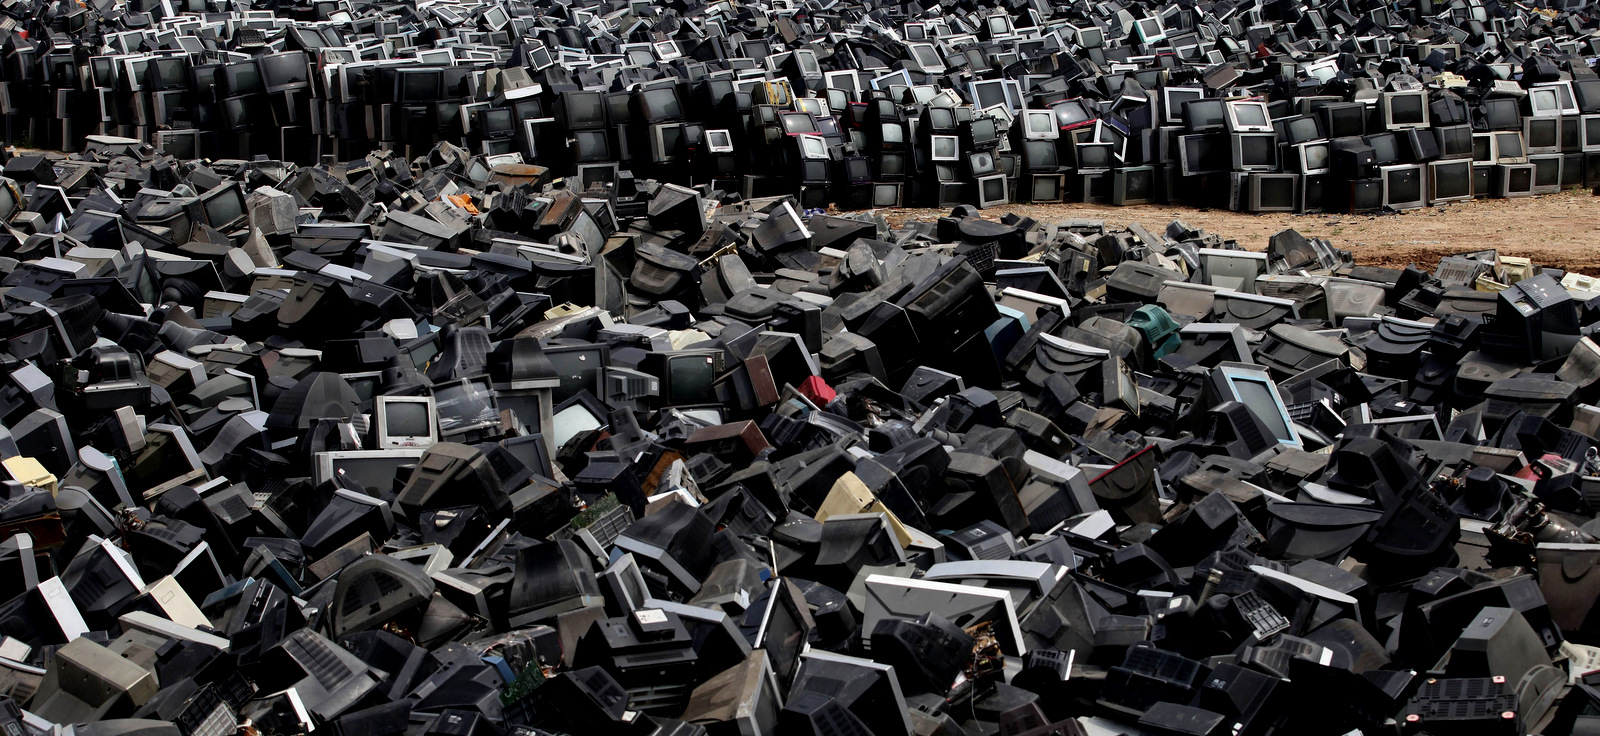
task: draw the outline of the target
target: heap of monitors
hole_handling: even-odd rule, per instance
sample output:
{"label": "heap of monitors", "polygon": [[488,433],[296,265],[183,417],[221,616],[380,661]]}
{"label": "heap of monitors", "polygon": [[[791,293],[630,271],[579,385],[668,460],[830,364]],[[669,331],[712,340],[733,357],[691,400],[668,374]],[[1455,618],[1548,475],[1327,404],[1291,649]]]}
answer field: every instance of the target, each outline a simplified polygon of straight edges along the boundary
{"label": "heap of monitors", "polygon": [[[1397,9],[1355,0],[1310,8],[1290,21],[1267,14],[1157,4],[965,8],[956,13],[839,5],[818,16],[787,0],[756,21],[713,6],[686,11],[663,3],[635,2],[653,21],[583,2],[553,17],[535,2],[465,2],[438,9],[324,7],[310,16],[181,2],[141,4],[130,16],[95,20],[45,4],[49,38],[12,36],[0,68],[8,135],[48,150],[81,151],[91,135],[144,141],[182,160],[351,161],[383,149],[413,160],[442,142],[604,186],[621,173],[744,196],[794,195],[806,209],[1040,202],[1163,202],[1254,211],[1365,211],[1406,209],[1479,197],[1517,197],[1600,183],[1600,81],[1588,61],[1600,53],[1579,8],[1551,22],[1520,7],[1496,14],[1472,4]],[[72,38],[104,38],[91,54],[74,52]],[[1406,33],[1421,24],[1437,29],[1426,41]]]}

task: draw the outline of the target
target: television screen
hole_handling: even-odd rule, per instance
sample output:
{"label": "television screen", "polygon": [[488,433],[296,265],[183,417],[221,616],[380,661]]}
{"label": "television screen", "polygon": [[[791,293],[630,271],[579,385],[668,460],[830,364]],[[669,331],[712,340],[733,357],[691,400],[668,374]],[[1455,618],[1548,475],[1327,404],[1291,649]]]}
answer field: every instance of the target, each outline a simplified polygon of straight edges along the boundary
{"label": "television screen", "polygon": [[268,88],[275,88],[305,83],[309,80],[306,57],[303,53],[298,51],[271,55],[259,58],[263,80]]}
{"label": "television screen", "polygon": [[1433,196],[1437,199],[1442,199],[1469,196],[1472,191],[1472,169],[1470,161],[1463,160],[1433,166],[1434,182]]}
{"label": "television screen", "polygon": [[260,72],[255,64],[247,62],[226,65],[223,74],[227,95],[234,96],[256,93],[264,91]]}
{"label": "television screen", "polygon": [[1244,166],[1271,166],[1275,163],[1276,139],[1274,135],[1243,135],[1238,137],[1237,141],[1240,148],[1240,163]]}
{"label": "television screen", "polygon": [[1051,106],[1056,115],[1058,126],[1064,129],[1082,125],[1090,121],[1094,116],[1081,100],[1074,99],[1057,103]]}
{"label": "television screen", "polygon": [[953,130],[956,126],[955,116],[953,110],[946,108],[929,108],[926,113],[928,127],[933,130]]}
{"label": "television screen", "polygon": [[873,194],[873,207],[893,207],[898,206],[900,189],[898,185],[892,184],[875,184]]}
{"label": "television screen", "polygon": [[578,158],[587,159],[602,160],[609,157],[609,142],[606,130],[581,130],[573,132],[575,143],[575,150]]}
{"label": "television screen", "polygon": [[1379,164],[1392,163],[1399,160],[1398,140],[1392,133],[1384,133],[1365,137],[1365,142],[1373,148],[1375,162]]}
{"label": "television screen", "polygon": [[415,437],[431,435],[431,425],[427,402],[405,401],[386,401],[387,434],[391,436]]}
{"label": "television screen", "polygon": [[886,123],[881,125],[881,136],[884,144],[900,145],[904,143],[904,129],[902,125],[898,123]]}
{"label": "television screen", "polygon": [[1315,140],[1321,137],[1320,129],[1315,118],[1308,116],[1301,116],[1290,122],[1288,127],[1289,141],[1298,143]]}
{"label": "television screen", "polygon": [[1329,137],[1344,137],[1361,136],[1365,134],[1366,108],[1363,103],[1347,103],[1336,105],[1329,105],[1322,108],[1327,124]]}
{"label": "television screen", "polygon": [[[931,156],[934,161],[947,161],[956,160],[959,153],[958,139],[953,136],[933,136],[931,140],[932,151]],[[1596,130],[1600,132],[1600,125],[1596,125]]]}
{"label": "television screen", "polygon": [[1004,80],[986,80],[973,83],[972,88],[975,98],[975,107],[986,108],[998,104],[1006,105],[1008,101],[1006,93]]}
{"label": "television screen", "polygon": [[1507,170],[1508,183],[1507,188],[1508,193],[1526,193],[1531,191],[1533,186],[1533,169],[1529,167],[1518,166]]}
{"label": "television screen", "polygon": [[386,452],[365,453],[350,452],[331,460],[331,468],[334,475],[339,476],[361,487],[370,495],[377,497],[393,492],[394,483],[401,466],[416,463],[418,458],[406,455],[398,455]]}
{"label": "television screen", "polygon": [[1261,127],[1270,123],[1265,105],[1257,103],[1238,103],[1233,106],[1234,118],[1239,126]]}
{"label": "television screen", "polygon": [[440,74],[436,71],[407,70],[403,73],[399,102],[432,102],[438,97]]}
{"label": "television screen", "polygon": [[1496,145],[1499,157],[1503,160],[1524,158],[1526,155],[1520,133],[1507,133],[1503,132],[1496,135]]}
{"label": "television screen", "polygon": [[586,126],[604,126],[606,121],[604,100],[598,92],[568,92],[565,99],[568,125],[573,127]]}
{"label": "television screen", "polygon": [[1259,178],[1258,189],[1259,204],[1262,209],[1292,209],[1294,205],[1294,177],[1288,176],[1265,176]]}
{"label": "television screen", "polygon": [[1198,99],[1184,103],[1184,118],[1190,130],[1201,130],[1225,125],[1226,119],[1226,109],[1224,101],[1215,99]]}
{"label": "television screen", "polygon": [[158,78],[160,86],[165,89],[173,89],[183,87],[187,85],[186,73],[187,69],[184,59],[178,58],[163,58],[156,61],[153,67]]}
{"label": "television screen", "polygon": [[1398,169],[1384,172],[1387,186],[1388,196],[1387,204],[1401,204],[1421,201],[1423,197],[1420,171],[1413,167],[1405,167]]}
{"label": "television screen", "polygon": [[973,120],[970,128],[973,142],[981,146],[998,138],[998,132],[994,119],[986,117],[982,117]]}
{"label": "television screen", "polygon": [[1269,383],[1263,380],[1236,378],[1232,385],[1241,402],[1265,423],[1274,437],[1281,440],[1290,440],[1292,436],[1284,418],[1280,402],[1273,392]]}
{"label": "television screen", "polygon": [[1530,118],[1525,120],[1525,129],[1527,133],[1527,147],[1532,148],[1559,148],[1559,118]]}
{"label": "television screen", "polygon": [[1054,176],[1045,176],[1043,177],[1035,177],[1032,182],[1032,199],[1036,201],[1052,201],[1060,198],[1060,179]]}
{"label": "television screen", "polygon": [[1024,148],[1024,156],[1030,168],[1039,170],[1052,169],[1058,166],[1057,149],[1054,141],[1028,141]]}
{"label": "television screen", "polygon": [[1473,143],[1471,129],[1469,125],[1456,125],[1435,129],[1441,155],[1446,157],[1453,156],[1470,155],[1473,150]]}
{"label": "television screen", "polygon": [[1519,107],[1515,100],[1504,98],[1493,98],[1482,101],[1481,106],[1486,125],[1490,130],[1513,130],[1520,129],[1521,119]]}
{"label": "television screen", "polygon": [[193,131],[183,131],[179,132],[163,132],[159,134],[163,151],[180,159],[193,159],[198,157],[196,153],[197,133]]}
{"label": "television screen", "polygon": [[1426,101],[1423,95],[1417,94],[1394,94],[1389,99],[1390,123],[1398,125],[1417,125],[1425,122]]}
{"label": "television screen", "polygon": [[1558,155],[1537,156],[1530,159],[1535,168],[1535,185],[1542,187],[1560,186],[1562,157]]}
{"label": "television screen", "polygon": [[705,355],[685,355],[672,357],[668,363],[668,385],[671,393],[663,398],[671,405],[708,403],[716,400],[712,387],[715,376],[714,361]]}
{"label": "television screen", "polygon": [[504,108],[491,108],[483,111],[481,117],[482,133],[487,136],[507,135],[513,132],[513,123],[511,110]]}
{"label": "television screen", "polygon": [[1585,148],[1594,147],[1600,147],[1600,117],[1586,117],[1583,121],[1583,144]]}
{"label": "television screen", "polygon": [[1328,168],[1329,148],[1327,144],[1311,144],[1303,147],[1302,171],[1320,171]]}
{"label": "television screen", "polygon": [[643,91],[643,106],[647,115],[650,120],[660,120],[680,118],[684,113],[676,92],[674,88],[658,88]]}
{"label": "television screen", "polygon": [[213,227],[221,227],[229,224],[244,216],[244,201],[237,188],[231,188],[206,200],[204,206],[207,218]]}
{"label": "television screen", "polygon": [[879,160],[879,170],[881,176],[888,177],[897,177],[905,175],[905,160],[903,154],[881,154]]}
{"label": "television screen", "polygon": [[1005,197],[1005,184],[1004,177],[997,176],[993,178],[987,179],[982,182],[982,199],[989,202],[1003,200]]}
{"label": "television screen", "polygon": [[1111,149],[1109,145],[1103,144],[1079,144],[1078,149],[1078,168],[1085,169],[1098,169],[1109,168],[1111,163]]}

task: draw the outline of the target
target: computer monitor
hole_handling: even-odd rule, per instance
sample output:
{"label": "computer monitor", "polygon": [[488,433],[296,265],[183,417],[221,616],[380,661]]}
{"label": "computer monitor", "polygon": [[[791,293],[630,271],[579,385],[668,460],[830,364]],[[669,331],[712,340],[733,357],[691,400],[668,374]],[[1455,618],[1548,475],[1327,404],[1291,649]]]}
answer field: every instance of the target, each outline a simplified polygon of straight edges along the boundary
{"label": "computer monitor", "polygon": [[1544,154],[1529,156],[1529,164],[1533,166],[1535,172],[1533,194],[1551,194],[1560,192],[1562,185],[1562,169],[1564,157],[1560,154]]}
{"label": "computer monitor", "polygon": [[1383,117],[1384,124],[1388,130],[1401,130],[1415,128],[1426,128],[1430,126],[1430,117],[1428,96],[1425,89],[1399,92],[1386,92],[1379,99],[1380,112]]}
{"label": "computer monitor", "polygon": [[1087,104],[1080,97],[1051,104],[1050,109],[1056,114],[1058,126],[1063,132],[1091,124],[1095,121],[1095,115]]}
{"label": "computer monitor", "polygon": [[1284,138],[1289,144],[1297,144],[1325,139],[1321,125],[1317,117],[1310,115],[1300,115],[1289,118],[1282,122]]}
{"label": "computer monitor", "polygon": [[1379,173],[1382,181],[1383,205],[1395,210],[1416,209],[1427,205],[1427,201],[1422,166],[1418,165],[1396,165],[1379,167]]}
{"label": "computer monitor", "polygon": [[1580,140],[1583,153],[1589,153],[1600,152],[1600,114],[1580,116]]}
{"label": "computer monitor", "polygon": [[1469,200],[1474,196],[1472,163],[1471,159],[1453,159],[1428,163],[1429,200],[1434,203],[1461,201]]}
{"label": "computer monitor", "polygon": [[436,443],[439,437],[434,396],[378,396],[374,398],[375,426],[378,448],[427,448]]}
{"label": "computer monitor", "polygon": [[709,129],[704,132],[706,149],[709,153],[733,153],[734,147],[731,132],[726,129]]}
{"label": "computer monitor", "polygon": [[608,131],[604,129],[596,130],[576,130],[572,131],[574,160],[581,163],[587,163],[607,161],[612,159],[609,135]]}
{"label": "computer monitor", "polygon": [[1289,417],[1286,406],[1268,370],[1258,366],[1239,363],[1223,363],[1217,367],[1222,379],[1215,384],[1217,388],[1228,395],[1221,397],[1224,401],[1237,401],[1243,404],[1266,424],[1270,433],[1282,444],[1297,448],[1301,447],[1302,443]]}
{"label": "computer monitor", "polygon": [[1162,125],[1185,125],[1184,103],[1202,98],[1206,95],[1203,87],[1168,86],[1162,88],[1161,92],[1162,110]]}
{"label": "computer monitor", "polygon": [[981,178],[977,181],[979,192],[979,206],[985,208],[1003,205],[1009,202],[1007,181],[1004,174],[995,174]]}
{"label": "computer monitor", "polygon": [[1059,168],[1058,151],[1055,141],[1045,140],[1030,140],[1023,143],[1022,157],[1025,165],[1030,172],[1041,173],[1053,173]]}
{"label": "computer monitor", "polygon": [[1579,107],[1570,82],[1565,81],[1538,84],[1531,87],[1526,91],[1531,115],[1536,117],[1557,116],[1565,114],[1578,114]]}
{"label": "computer monitor", "polygon": [[645,122],[654,123],[669,120],[676,120],[684,118],[684,110],[675,87],[665,86],[643,90],[637,93],[635,98],[638,102],[640,116]]}
{"label": "computer monitor", "polygon": [[[960,149],[960,141],[958,137],[953,135],[933,135],[930,139],[930,159],[934,161],[955,161],[959,159]],[[1595,119],[1600,122],[1600,115],[1596,115]],[[1600,132],[1600,125],[1596,125],[1596,130]]]}
{"label": "computer monitor", "polygon": [[1378,166],[1400,163],[1400,152],[1398,139],[1393,132],[1386,132],[1365,136],[1362,141],[1373,149],[1373,163]]}
{"label": "computer monitor", "polygon": [[874,208],[891,208],[900,206],[901,185],[896,183],[874,183],[873,188],[872,200]]}
{"label": "computer monitor", "polygon": [[337,477],[350,486],[359,487],[375,498],[391,495],[401,466],[416,464],[424,454],[425,449],[391,449],[323,452],[315,454],[316,472],[314,479],[319,483],[333,481]]}

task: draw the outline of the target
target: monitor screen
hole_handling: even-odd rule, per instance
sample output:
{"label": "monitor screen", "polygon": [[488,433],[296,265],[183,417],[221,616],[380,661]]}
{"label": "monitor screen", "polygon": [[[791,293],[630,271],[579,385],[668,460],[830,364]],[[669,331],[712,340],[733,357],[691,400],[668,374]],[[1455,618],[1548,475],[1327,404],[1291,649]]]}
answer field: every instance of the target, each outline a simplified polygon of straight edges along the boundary
{"label": "monitor screen", "polygon": [[1511,193],[1523,193],[1531,191],[1533,186],[1533,168],[1519,166],[1507,170],[1507,191]]}
{"label": "monitor screen", "polygon": [[603,130],[585,130],[573,131],[577,156],[581,158],[604,158],[608,156],[608,144],[607,131]]}
{"label": "monitor screen", "polygon": [[1528,139],[1526,144],[1531,148],[1559,148],[1559,118],[1530,118],[1525,120]]}
{"label": "monitor screen", "polygon": [[955,128],[955,118],[953,110],[945,108],[929,108],[927,112],[929,129],[937,130],[949,130]]}
{"label": "monitor screen", "polygon": [[178,158],[187,160],[198,158],[196,153],[197,133],[192,131],[169,132],[158,133],[163,151]]}
{"label": "monitor screen", "polygon": [[187,66],[182,58],[164,58],[156,61],[154,68],[163,88],[170,89],[186,86],[187,82],[186,74]]}
{"label": "monitor screen", "polygon": [[881,135],[883,143],[899,145],[904,143],[904,129],[899,123],[886,123],[881,126]]}
{"label": "monitor screen", "polygon": [[1258,198],[1260,207],[1264,209],[1292,209],[1294,205],[1294,176],[1267,176],[1259,178],[1258,189]]}
{"label": "monitor screen", "polygon": [[224,69],[223,76],[226,81],[227,95],[236,96],[260,92],[264,90],[260,73],[255,64],[248,62],[227,65]]}
{"label": "monitor screen", "polygon": [[565,99],[567,120],[568,126],[602,126],[606,123],[604,101],[599,92],[568,92]]}
{"label": "monitor screen", "polygon": [[1414,203],[1422,200],[1422,182],[1419,170],[1413,167],[1407,167],[1385,172],[1388,195],[1388,203],[1393,204]]}
{"label": "monitor screen", "polygon": [[1271,135],[1246,135],[1238,137],[1238,143],[1240,147],[1240,163],[1245,166],[1270,166],[1275,162],[1276,142],[1276,137]]}
{"label": "monitor screen", "polygon": [[361,453],[340,454],[344,457],[336,457],[331,460],[332,473],[363,488],[370,496],[379,497],[392,493],[394,483],[401,466],[416,463],[418,458],[412,455],[395,455],[387,452],[369,454]]}
{"label": "monitor screen", "polygon": [[1057,158],[1057,148],[1054,141],[1028,141],[1024,148],[1024,154],[1030,168],[1041,170],[1048,169],[1053,169],[1058,165]]}
{"label": "monitor screen", "polygon": [[711,385],[716,377],[713,359],[703,355],[674,356],[668,363],[668,385],[671,393],[664,398],[672,405],[685,404],[710,403],[716,399]]}
{"label": "monitor screen", "polygon": [[1375,161],[1379,163],[1391,163],[1399,159],[1397,138],[1392,134],[1385,133],[1366,137],[1366,143],[1373,148]]}
{"label": "monitor screen", "polygon": [[576,402],[553,416],[551,434],[558,446],[564,443],[582,432],[598,429],[603,426],[600,419],[592,414],[585,405]]}
{"label": "monitor screen", "polygon": [[491,108],[484,111],[482,117],[483,135],[510,134],[513,130],[512,111],[505,108]]}
{"label": "monitor screen", "polygon": [[205,210],[207,219],[213,227],[221,227],[229,224],[244,216],[244,202],[236,187],[229,189],[205,201]]}
{"label": "monitor screen", "polygon": [[1190,130],[1199,130],[1204,128],[1221,126],[1225,124],[1225,104],[1222,100],[1210,99],[1198,99],[1184,103],[1184,117]]}
{"label": "monitor screen", "polygon": [[982,200],[993,202],[1005,199],[1005,184],[1004,177],[1000,176],[996,176],[982,181]]}
{"label": "monitor screen", "polygon": [[1390,123],[1398,125],[1403,124],[1421,124],[1425,122],[1426,99],[1422,94],[1395,94],[1389,98]]}
{"label": "monitor screen", "polygon": [[1330,137],[1341,137],[1362,136],[1365,131],[1366,108],[1361,102],[1341,105],[1331,105],[1323,108],[1327,117]]}
{"label": "monitor screen", "polygon": [[873,204],[874,207],[894,207],[899,205],[899,194],[900,190],[899,185],[893,184],[878,184],[874,185]]}
{"label": "monitor screen", "polygon": [[1280,440],[1289,440],[1293,439],[1284,417],[1279,400],[1273,393],[1271,386],[1266,380],[1235,376],[1232,380],[1232,386],[1240,401],[1262,420],[1274,437]]}
{"label": "monitor screen", "polygon": [[1535,167],[1535,184],[1542,187],[1555,186],[1560,186],[1562,158],[1558,155],[1533,157],[1530,161]]}
{"label": "monitor screen", "polygon": [[1004,105],[1008,103],[1004,80],[986,80],[973,83],[973,91],[975,95],[975,107],[986,108],[998,104]]}
{"label": "monitor screen", "polygon": [[1436,129],[1441,155],[1450,156],[1469,154],[1474,150],[1470,125],[1455,125]]}
{"label": "monitor screen", "polygon": [[984,117],[973,120],[971,127],[971,133],[973,142],[977,144],[983,144],[998,138],[998,132],[995,122],[992,118]]}
{"label": "monitor screen", "polygon": [[1033,178],[1032,185],[1032,199],[1036,201],[1048,201],[1060,199],[1060,180],[1055,176],[1042,176]]}
{"label": "monitor screen", "polygon": [[385,404],[386,420],[385,434],[394,437],[424,437],[432,435],[428,405],[427,401],[387,401]]}
{"label": "monitor screen", "polygon": [[308,72],[305,54],[299,52],[288,52],[259,58],[263,78],[267,87],[279,87],[309,82]]}
{"label": "monitor screen", "polygon": [[1521,119],[1519,107],[1515,100],[1502,98],[1493,98],[1482,101],[1482,109],[1487,126],[1491,129],[1510,129],[1519,128]]}
{"label": "monitor screen", "polygon": [[682,125],[666,125],[657,127],[660,157],[671,158],[677,156],[682,148],[683,130]]}
{"label": "monitor screen", "polygon": [[1463,160],[1434,167],[1434,197],[1439,199],[1468,196],[1472,190],[1472,169],[1470,161]]}
{"label": "monitor screen", "polygon": [[893,176],[896,177],[905,175],[904,155],[898,154],[882,154],[879,159],[879,167],[880,175],[887,177]]}
{"label": "monitor screen", "polygon": [[1583,145],[1586,147],[1600,146],[1600,117],[1586,117],[1583,121]]}
{"label": "monitor screen", "polygon": [[1316,171],[1328,168],[1329,148],[1327,144],[1311,144],[1303,147],[1303,155],[1302,168],[1306,171]]}
{"label": "monitor screen", "polygon": [[[957,159],[959,151],[958,139],[952,136],[933,136],[931,142],[933,160],[951,161]],[[1600,134],[1600,125],[1592,125],[1591,127]]]}
{"label": "monitor screen", "polygon": [[1321,137],[1319,128],[1315,119],[1308,116],[1303,116],[1297,118],[1289,123],[1289,139],[1294,142],[1302,142],[1314,140]]}
{"label": "monitor screen", "polygon": [[682,107],[675,90],[671,88],[659,88],[643,91],[644,108],[650,119],[655,120],[678,118],[684,115]]}
{"label": "monitor screen", "polygon": [[431,102],[437,98],[440,84],[440,74],[436,71],[426,71],[408,70],[403,73],[399,101]]}
{"label": "monitor screen", "polygon": [[1056,115],[1059,128],[1068,128],[1085,124],[1094,117],[1081,100],[1070,100],[1054,104],[1052,109]]}
{"label": "monitor screen", "polygon": [[1234,117],[1239,126],[1264,126],[1270,123],[1265,105],[1257,103],[1241,103],[1233,105]]}
{"label": "monitor screen", "polygon": [[1500,159],[1517,159],[1525,157],[1525,153],[1520,133],[1499,133],[1496,137],[1496,145]]}
{"label": "monitor screen", "polygon": [[1098,169],[1109,168],[1111,161],[1111,149],[1109,145],[1103,144],[1079,144],[1078,149],[1078,168],[1087,169]]}

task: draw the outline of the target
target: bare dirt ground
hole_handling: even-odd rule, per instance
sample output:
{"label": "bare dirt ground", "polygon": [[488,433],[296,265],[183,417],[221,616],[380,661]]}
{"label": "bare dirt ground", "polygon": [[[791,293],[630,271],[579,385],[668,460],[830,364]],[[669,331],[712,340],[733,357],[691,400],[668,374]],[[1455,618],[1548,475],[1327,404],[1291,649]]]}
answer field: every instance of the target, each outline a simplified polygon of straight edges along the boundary
{"label": "bare dirt ground", "polygon": [[[1584,188],[1559,194],[1519,199],[1478,199],[1470,202],[1382,215],[1316,214],[1253,214],[1165,205],[1116,206],[1076,204],[1012,205],[985,211],[985,217],[998,218],[1011,211],[1041,220],[1099,219],[1114,227],[1136,222],[1157,233],[1173,218],[1231,239],[1252,250],[1264,249],[1271,234],[1290,227],[1309,237],[1326,237],[1338,248],[1352,250],[1358,264],[1397,267],[1413,262],[1431,269],[1442,255],[1491,248],[1505,255],[1531,258],[1534,263],[1600,276],[1600,199]],[[892,223],[937,219],[948,211],[929,209],[879,210]]]}

